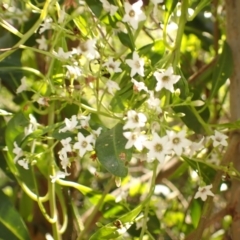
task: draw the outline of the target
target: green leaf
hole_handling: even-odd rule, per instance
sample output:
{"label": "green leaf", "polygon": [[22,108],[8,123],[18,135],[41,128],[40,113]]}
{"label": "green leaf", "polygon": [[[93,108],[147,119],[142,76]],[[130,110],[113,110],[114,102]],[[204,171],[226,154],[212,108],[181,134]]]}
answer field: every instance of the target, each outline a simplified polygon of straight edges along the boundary
{"label": "green leaf", "polygon": [[129,36],[129,34],[122,32],[120,32],[117,34],[121,43],[125,46],[129,48],[133,51],[134,51],[134,46]]}
{"label": "green leaf", "polygon": [[212,88],[210,96],[209,101],[214,97],[222,85],[225,84],[227,79],[231,76],[233,69],[233,62],[231,50],[226,41],[223,46],[223,50],[216,64],[213,72],[212,81]]}
{"label": "green leaf", "polygon": [[[19,214],[15,209],[13,205],[7,196],[1,191],[0,192],[0,221],[4,227],[10,231],[16,238],[16,239],[23,240],[30,240],[30,235],[29,237],[28,231],[22,219]],[[6,238],[4,239],[12,239],[11,236],[5,236]],[[0,236],[1,238],[1,233]]]}
{"label": "green leaf", "polygon": [[193,201],[193,202],[190,209],[190,213],[192,221],[193,226],[196,228],[197,228],[199,220],[201,216],[201,207],[198,201]]}
{"label": "green leaf", "polygon": [[99,18],[101,14],[102,8],[102,3],[98,0],[86,0],[86,2],[89,7],[95,15],[98,19]]}
{"label": "green leaf", "polygon": [[171,14],[174,10],[178,2],[178,0],[167,0],[165,1],[165,5],[167,12],[166,11],[165,16],[164,20],[165,24],[167,23]]}
{"label": "green leaf", "polygon": [[[112,222],[106,225],[100,229],[95,233],[91,236],[89,240],[97,240],[102,239],[100,240],[109,239],[115,239],[122,235],[123,233],[127,231],[127,230],[133,223],[133,222],[137,216],[138,216],[142,209],[142,205],[139,206],[121,217],[115,221]],[[117,227],[116,225],[117,221],[119,223],[121,223],[121,227]]]}
{"label": "green leaf", "polygon": [[158,40],[153,43],[146,45],[138,50],[140,54],[146,57],[151,60],[152,66],[154,66],[162,57],[165,51],[165,46],[163,41],[162,40]]}
{"label": "green leaf", "polygon": [[100,134],[96,141],[96,152],[99,160],[104,167],[105,168],[111,173],[116,176],[120,177],[124,177],[127,175],[128,171],[126,167],[125,166],[125,162],[123,161],[127,160],[127,161],[131,159],[131,154],[132,154],[130,150],[125,149],[125,146],[127,142],[127,140],[123,135],[123,125],[118,123],[115,127]]}

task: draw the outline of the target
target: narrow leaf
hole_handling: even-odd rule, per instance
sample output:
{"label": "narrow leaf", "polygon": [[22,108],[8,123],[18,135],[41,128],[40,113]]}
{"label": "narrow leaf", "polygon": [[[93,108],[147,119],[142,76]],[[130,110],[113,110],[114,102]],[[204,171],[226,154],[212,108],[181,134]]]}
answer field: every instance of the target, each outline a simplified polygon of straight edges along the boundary
{"label": "narrow leaf", "polygon": [[[0,221],[4,227],[10,231],[17,239],[22,240],[30,240],[30,239],[27,228],[26,227],[21,217],[17,211],[15,209],[8,197],[1,191],[0,192]],[[5,240],[6,239],[12,239],[10,238],[6,236]]]}

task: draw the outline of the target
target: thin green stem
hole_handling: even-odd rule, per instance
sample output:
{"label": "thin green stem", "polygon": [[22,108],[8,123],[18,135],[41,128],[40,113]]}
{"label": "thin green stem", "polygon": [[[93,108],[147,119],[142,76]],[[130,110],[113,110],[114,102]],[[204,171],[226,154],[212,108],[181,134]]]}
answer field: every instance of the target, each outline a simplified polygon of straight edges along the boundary
{"label": "thin green stem", "polygon": [[178,25],[178,29],[176,38],[175,42],[174,51],[174,56],[172,64],[173,69],[175,70],[179,62],[180,56],[181,45],[182,39],[184,33],[185,25],[187,21],[188,7],[188,0],[182,0],[181,5],[181,14]]}
{"label": "thin green stem", "polygon": [[159,163],[157,160],[155,160],[153,168],[153,174],[151,182],[150,191],[148,195],[144,201],[143,203],[145,206],[144,216],[142,229],[140,234],[140,238],[138,239],[143,240],[144,234],[146,232],[147,226],[147,219],[149,210],[149,206],[150,200],[154,192],[155,186],[156,177],[157,171],[157,167]]}
{"label": "thin green stem", "polygon": [[84,239],[84,236],[88,230],[100,208],[100,207],[103,203],[104,200],[106,196],[109,192],[112,187],[114,182],[112,178],[111,178],[102,195],[97,204],[94,208],[91,214],[88,218],[85,224],[85,226],[83,230],[79,235],[77,239],[78,240]]}
{"label": "thin green stem", "polygon": [[51,4],[52,4],[57,0],[46,0],[42,11],[41,12],[39,19],[36,22],[22,37],[9,51],[5,52],[0,55],[0,62],[10,55],[19,48],[19,46],[25,43],[36,31],[39,27],[43,20],[47,17],[48,11],[49,8]]}

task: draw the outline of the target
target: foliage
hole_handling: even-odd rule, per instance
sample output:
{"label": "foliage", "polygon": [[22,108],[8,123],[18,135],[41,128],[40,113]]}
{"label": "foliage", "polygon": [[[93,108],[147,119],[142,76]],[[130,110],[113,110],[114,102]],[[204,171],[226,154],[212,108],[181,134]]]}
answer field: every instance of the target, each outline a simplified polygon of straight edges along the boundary
{"label": "foliage", "polygon": [[[239,128],[239,121],[232,123],[227,122],[229,105],[227,101],[229,86],[228,79],[233,71],[232,53],[226,41],[225,30],[219,35],[214,32],[213,26],[222,20],[221,14],[216,15],[212,8],[224,11],[221,4],[213,6],[209,0],[181,1],[158,0],[142,1],[99,0],[73,1],[68,0],[24,1],[2,0],[0,11],[0,78],[1,82],[0,107],[0,171],[0,239],[37,239],[38,235],[46,239],[91,239],[184,239],[192,232],[198,230],[201,217],[209,207],[210,201],[215,201],[214,212],[218,211],[226,201],[224,191],[229,188],[227,179],[216,185],[216,174],[224,172],[227,177],[238,178],[239,174],[232,165],[226,166],[220,162],[228,144],[228,132]],[[208,231],[198,233],[201,239],[217,239],[227,233],[232,218],[225,218],[225,222],[210,226]]]}

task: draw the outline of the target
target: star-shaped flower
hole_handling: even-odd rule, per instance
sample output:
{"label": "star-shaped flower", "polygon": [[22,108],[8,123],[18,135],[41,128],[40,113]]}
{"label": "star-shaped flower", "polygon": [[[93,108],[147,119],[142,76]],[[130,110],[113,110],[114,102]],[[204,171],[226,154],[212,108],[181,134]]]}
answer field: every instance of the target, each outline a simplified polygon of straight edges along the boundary
{"label": "star-shaped flower", "polygon": [[183,130],[179,132],[169,131],[167,131],[167,132],[169,139],[169,145],[172,149],[176,155],[181,156],[183,152],[183,150],[190,146],[191,145],[191,141],[185,138],[186,133],[185,130]]}
{"label": "star-shaped flower", "polygon": [[58,171],[54,174],[56,175],[51,176],[50,174],[51,182],[54,183],[59,179],[62,178],[64,178],[69,175],[71,174],[69,173],[64,172],[60,171]]}
{"label": "star-shaped flower", "polygon": [[45,52],[48,48],[47,42],[46,38],[42,35],[41,38],[37,39],[36,40],[36,41],[39,45],[39,47],[37,47],[41,50],[45,50]]}
{"label": "star-shaped flower", "polygon": [[207,198],[207,196],[214,196],[214,195],[210,189],[212,188],[212,184],[208,185],[202,187],[199,187],[197,192],[194,197],[194,199],[199,198],[201,198],[204,202]]}
{"label": "star-shaped flower", "polygon": [[153,136],[152,140],[144,142],[144,146],[149,150],[148,155],[148,161],[151,162],[156,159],[161,163],[164,163],[165,157],[166,155],[170,153],[170,149],[171,147],[169,143],[168,136],[161,137],[155,132],[153,132]]}
{"label": "star-shaped flower", "polygon": [[148,106],[151,110],[152,109],[156,111],[156,114],[158,114],[162,112],[161,106],[161,102],[159,98],[155,98],[154,96],[154,92],[153,91],[149,91],[150,96],[148,100],[147,101]]}
{"label": "star-shaped flower", "polygon": [[22,92],[27,90],[29,86],[27,82],[25,75],[21,80],[21,85],[17,88],[16,93],[18,94]]}
{"label": "star-shaped flower", "polygon": [[63,48],[61,47],[59,47],[58,52],[53,51],[53,55],[55,56],[61,60],[67,60],[71,57],[72,53],[73,52],[64,52]]}
{"label": "star-shaped flower", "polygon": [[129,110],[127,113],[127,121],[124,126],[123,129],[133,129],[137,128],[144,127],[147,120],[147,116],[146,118],[145,114],[141,113],[137,113],[137,112],[133,110]]}
{"label": "star-shaped flower", "polygon": [[229,137],[224,134],[219,132],[220,131],[215,130],[214,133],[214,135],[209,137],[213,140],[213,146],[216,147],[220,145],[225,146],[229,145],[227,144],[229,143],[225,140]]}
{"label": "star-shaped flower", "polygon": [[140,76],[144,76],[144,60],[140,58],[137,52],[133,52],[133,59],[127,59],[126,62],[129,66],[131,68],[131,72],[130,76],[133,77],[137,72]]}
{"label": "star-shaped flower", "polygon": [[19,158],[23,156],[23,151],[17,144],[15,140],[13,144],[14,144],[13,154],[14,153],[16,155],[14,159],[14,163],[16,163],[16,162]]}
{"label": "star-shaped flower", "polygon": [[21,159],[16,162],[25,169],[28,170],[29,168],[28,164],[29,164],[26,158],[22,159]]}
{"label": "star-shaped flower", "polygon": [[79,150],[79,156],[82,157],[83,157],[87,150],[88,151],[92,151],[93,149],[92,145],[91,144],[93,141],[93,136],[91,135],[86,136],[88,137],[84,137],[82,133],[80,131],[78,134],[78,141],[74,144],[73,148]]}
{"label": "star-shaped flower", "polygon": [[137,29],[140,21],[144,21],[146,19],[146,15],[142,12],[141,8],[143,4],[142,0],[140,0],[138,1],[132,5],[128,2],[124,2],[125,14],[122,20],[123,22],[127,22],[135,29]]}
{"label": "star-shaped flower", "polygon": [[52,27],[52,20],[53,22],[52,18],[48,17],[48,19],[47,17],[41,25],[40,24],[39,33],[41,34],[45,31],[51,29]]}
{"label": "star-shaped flower", "polygon": [[174,89],[173,84],[174,84],[179,81],[179,80],[181,77],[177,75],[174,75],[173,69],[174,68],[170,67],[164,72],[158,72],[158,71],[154,73],[154,75],[157,81],[157,84],[155,89],[156,91],[160,91],[163,87],[164,88],[172,92],[174,92]]}
{"label": "star-shaped flower", "polygon": [[79,66],[75,65],[64,65],[67,69],[68,70],[66,75],[71,79],[75,79],[81,76],[81,68],[80,70]]}
{"label": "star-shaped flower", "polygon": [[108,71],[111,73],[123,72],[121,71],[123,70],[119,67],[121,63],[120,61],[114,61],[112,57],[109,57],[107,62],[102,65],[105,66],[106,66]]}
{"label": "star-shaped flower", "polygon": [[148,92],[148,88],[146,86],[144,82],[139,82],[132,78],[131,81],[134,85],[133,88],[135,91],[140,92],[142,90],[146,92]]}
{"label": "star-shaped flower", "polygon": [[114,91],[116,90],[120,90],[120,88],[118,84],[118,83],[115,82],[111,80],[108,80],[106,83],[107,91],[112,95],[114,95]]}
{"label": "star-shaped flower", "polygon": [[77,129],[78,120],[77,122],[77,117],[78,116],[74,115],[70,118],[72,119],[65,118],[65,125],[67,125],[63,128],[59,130],[59,134],[60,132],[73,131],[76,127]]}
{"label": "star-shaped flower", "polygon": [[84,55],[87,59],[91,60],[98,57],[99,55],[100,54],[96,51],[95,47],[96,49],[96,39],[90,39],[85,42],[80,43],[79,47],[72,50],[72,54]]}
{"label": "star-shaped flower", "polygon": [[109,12],[112,17],[116,12],[118,9],[118,7],[109,3],[107,0],[100,0],[100,1],[103,5],[103,9],[107,12]]}
{"label": "star-shaped flower", "polygon": [[145,135],[141,134],[140,130],[138,129],[137,129],[132,132],[123,132],[124,137],[127,139],[128,139],[128,141],[125,146],[125,149],[129,149],[134,146],[135,146],[135,148],[139,151],[141,151],[143,148],[143,142],[146,141],[147,137]]}
{"label": "star-shaped flower", "polygon": [[70,143],[72,139],[70,138],[72,137],[67,137],[69,138],[63,139],[60,141],[63,146],[63,149],[67,152],[71,152],[72,151]]}

